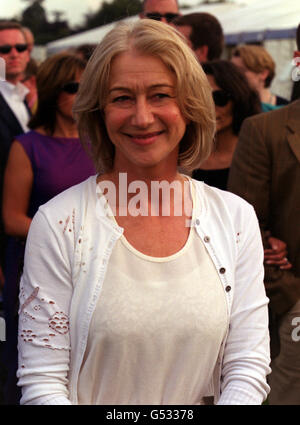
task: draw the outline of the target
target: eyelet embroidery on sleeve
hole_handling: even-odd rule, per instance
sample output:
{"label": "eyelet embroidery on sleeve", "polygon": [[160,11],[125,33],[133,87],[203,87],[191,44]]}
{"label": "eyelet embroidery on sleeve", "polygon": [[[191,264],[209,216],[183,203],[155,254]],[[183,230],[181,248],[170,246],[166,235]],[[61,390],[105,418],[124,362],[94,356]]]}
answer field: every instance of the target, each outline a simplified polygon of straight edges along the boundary
{"label": "eyelet embroidery on sleeve", "polygon": [[67,315],[62,312],[56,312],[49,320],[49,327],[55,331],[60,334],[66,334],[69,330],[69,321]]}
{"label": "eyelet embroidery on sleeve", "polygon": [[24,302],[21,306],[20,309],[20,313],[36,298],[39,291],[39,287],[36,287],[31,294]]}
{"label": "eyelet embroidery on sleeve", "polygon": [[75,252],[76,256],[75,255],[74,272],[74,279],[76,280],[78,274],[83,273],[87,274],[87,268],[86,270],[87,261],[86,259],[87,255],[90,259],[91,252],[94,250],[93,246],[89,246],[89,238],[85,237],[84,228],[82,225],[80,228],[80,232],[78,236],[75,248]]}
{"label": "eyelet embroidery on sleeve", "polygon": [[[63,234],[65,234],[67,229],[68,229],[69,233],[73,233],[75,236],[75,208],[73,208],[72,212],[72,216],[70,215],[68,215],[65,221],[65,223],[63,220],[59,220],[59,222],[57,222],[61,225],[64,224],[63,230]],[[72,226],[68,228],[69,222],[71,225]],[[71,223],[70,221],[71,219]]]}
{"label": "eyelet embroidery on sleeve", "polygon": [[65,222],[65,224],[63,230],[63,234],[64,234],[68,226],[68,224],[70,220],[70,216],[68,216]]}
{"label": "eyelet embroidery on sleeve", "polygon": [[55,301],[46,297],[39,297],[40,293],[40,288],[36,287],[28,297],[25,296],[24,288],[20,287],[20,305],[19,314],[20,316],[19,335],[23,342],[56,350],[70,350],[67,334],[69,333],[69,319],[68,315],[59,309]]}
{"label": "eyelet embroidery on sleeve", "polygon": [[74,244],[74,249],[75,247],[76,242],[75,238],[76,240],[75,227],[75,208],[73,208],[72,215],[72,228],[73,232]]}
{"label": "eyelet embroidery on sleeve", "polygon": [[240,238],[241,232],[237,232],[236,239],[236,243],[239,243],[240,242]]}

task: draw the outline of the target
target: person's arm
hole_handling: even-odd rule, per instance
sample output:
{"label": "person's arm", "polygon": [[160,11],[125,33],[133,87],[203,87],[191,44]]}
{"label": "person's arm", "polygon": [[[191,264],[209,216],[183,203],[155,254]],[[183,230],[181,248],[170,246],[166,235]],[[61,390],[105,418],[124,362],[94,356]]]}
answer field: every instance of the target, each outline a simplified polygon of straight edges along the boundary
{"label": "person's arm", "polygon": [[22,146],[18,141],[14,141],[11,147],[5,172],[3,195],[3,218],[5,233],[14,236],[24,238],[27,236],[31,220],[27,215],[28,208],[33,181],[33,173],[30,161],[25,151]]}
{"label": "person's arm", "polygon": [[269,389],[265,376],[270,373],[270,355],[268,321],[268,299],[266,295],[263,280],[264,273],[263,262],[263,249],[258,222],[253,209],[249,206],[249,213],[244,217],[244,221],[239,230],[240,234],[238,246],[238,253],[236,261],[235,280],[233,299],[230,316],[230,324],[223,357],[222,370],[221,395],[218,404],[230,404],[234,405],[243,404],[260,404],[266,399]]}
{"label": "person's arm", "polygon": [[68,377],[70,357],[69,310],[73,292],[69,255],[63,234],[52,228],[46,216],[40,209],[33,218],[26,244],[24,269],[20,284],[19,333],[18,341],[19,357],[19,364],[17,373],[18,385],[22,387],[22,393],[21,404],[71,404],[68,393]]}

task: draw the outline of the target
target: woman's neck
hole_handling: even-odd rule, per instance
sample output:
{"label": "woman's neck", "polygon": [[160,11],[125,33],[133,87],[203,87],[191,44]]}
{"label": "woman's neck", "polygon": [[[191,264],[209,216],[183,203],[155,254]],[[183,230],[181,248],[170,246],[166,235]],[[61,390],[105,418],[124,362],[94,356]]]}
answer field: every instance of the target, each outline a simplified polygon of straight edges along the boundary
{"label": "woman's neck", "polygon": [[233,153],[235,149],[238,138],[238,136],[234,134],[232,129],[231,127],[220,131],[216,133],[216,151],[220,153]]}
{"label": "woman's neck", "polygon": [[143,181],[146,185],[150,187],[152,182],[155,181],[159,182],[164,181],[171,183],[177,180],[181,181],[185,180],[183,176],[176,169],[172,172],[166,173],[162,173],[152,172],[149,170],[139,173],[138,166],[137,169],[133,171],[127,171],[126,169],[122,170],[122,168],[118,169],[115,169],[108,173],[103,175],[98,178],[98,181],[103,180],[109,180],[119,185],[120,179],[126,178],[126,184],[129,185],[133,182],[139,181]]}
{"label": "woman's neck", "polygon": [[233,155],[235,150],[238,139],[238,136],[234,134],[231,128],[229,128],[218,132],[216,136],[215,142],[214,149],[212,153],[206,161],[201,165],[201,169],[218,169],[229,168],[231,164]]}
{"label": "woman's neck", "polygon": [[259,93],[261,101],[261,102],[273,105],[277,104],[276,103],[276,97],[271,92],[268,88],[262,88]]}
{"label": "woman's neck", "polygon": [[56,123],[53,135],[54,137],[73,138],[78,138],[78,131],[76,123],[73,119],[65,118],[58,114],[57,113],[56,119]]}
{"label": "woman's neck", "polygon": [[[192,206],[189,191],[189,182],[187,178],[175,171],[174,174],[162,175],[145,173],[140,175],[135,173],[118,170],[113,170],[112,172],[99,176],[97,182],[106,196],[112,210],[116,216],[126,216],[130,215],[137,216],[133,212],[136,208],[143,211],[142,215],[159,217],[169,213],[177,215],[176,211],[180,211],[184,213],[188,213],[190,218]],[[114,185],[112,190],[111,182]]]}

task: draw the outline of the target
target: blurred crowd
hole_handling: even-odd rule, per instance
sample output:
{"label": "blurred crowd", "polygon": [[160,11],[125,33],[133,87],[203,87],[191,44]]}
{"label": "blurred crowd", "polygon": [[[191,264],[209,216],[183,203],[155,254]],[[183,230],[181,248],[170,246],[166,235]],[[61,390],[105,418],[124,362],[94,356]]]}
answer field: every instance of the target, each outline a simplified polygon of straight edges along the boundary
{"label": "blurred crowd", "polygon": [[[300,199],[299,193],[300,177],[300,99],[283,99],[270,88],[276,72],[275,61],[262,45],[241,44],[233,48],[231,59],[223,60],[224,44],[223,28],[217,18],[207,13],[182,14],[175,0],[145,0],[140,18],[158,20],[174,27],[194,52],[209,81],[215,106],[216,128],[213,152],[200,168],[193,171],[192,177],[217,188],[235,193],[253,205],[259,221],[265,250],[265,286],[269,300],[269,321],[272,355],[269,404],[300,404],[300,344],[292,338],[294,317],[300,317],[300,238],[299,221]],[[1,209],[0,232],[0,278],[1,312],[6,322],[6,341],[1,343],[0,380],[0,404],[19,404],[21,390],[16,386],[19,279],[22,273],[25,243],[32,218],[40,206],[66,189],[85,180],[96,172],[87,147],[83,147],[80,141],[72,108],[84,69],[97,45],[93,43],[79,46],[75,50],[55,54],[40,64],[31,57],[34,46],[34,37],[30,30],[14,22],[2,21],[0,25],[0,56],[6,63],[6,81],[0,81],[0,189]],[[298,51],[294,54],[300,56],[300,26],[297,33]]]}

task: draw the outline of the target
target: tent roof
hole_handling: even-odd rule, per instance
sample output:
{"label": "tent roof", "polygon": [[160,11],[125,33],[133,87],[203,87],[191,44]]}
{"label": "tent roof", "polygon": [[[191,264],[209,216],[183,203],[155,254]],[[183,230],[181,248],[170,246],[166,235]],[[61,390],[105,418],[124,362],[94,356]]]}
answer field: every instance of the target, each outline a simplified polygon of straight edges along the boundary
{"label": "tent roof", "polygon": [[[183,9],[183,14],[195,12],[207,12],[212,14],[218,18],[222,25],[225,36],[225,40],[227,44],[235,44],[243,42],[248,42],[261,41],[265,39],[280,38],[294,38],[297,27],[300,21],[300,1],[298,0],[263,0],[238,0],[234,2],[204,4],[188,9]],[[98,43],[111,28],[116,24],[113,23],[67,37],[58,40],[47,44],[48,53],[54,53],[60,50],[71,48],[86,43]],[[130,21],[137,19],[137,16],[124,19]]]}
{"label": "tent roof", "polygon": [[224,31],[226,43],[230,44],[235,43],[261,41],[265,39],[276,38],[294,38],[296,30],[300,22],[300,2],[295,0],[243,0],[233,3],[203,5],[193,9],[193,11],[203,11],[208,12],[216,16],[220,21]]}

